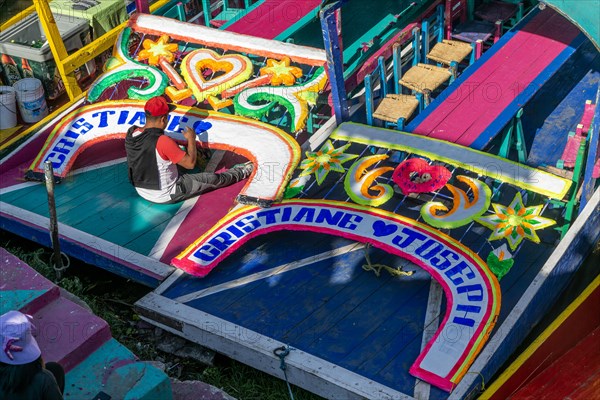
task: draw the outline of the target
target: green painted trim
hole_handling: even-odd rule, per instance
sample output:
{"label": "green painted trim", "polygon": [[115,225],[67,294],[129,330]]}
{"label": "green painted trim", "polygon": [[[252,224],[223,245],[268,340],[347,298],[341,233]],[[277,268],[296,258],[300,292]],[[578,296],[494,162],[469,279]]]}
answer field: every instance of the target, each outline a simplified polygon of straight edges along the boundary
{"label": "green painted trim", "polygon": [[[239,21],[238,17],[241,15],[246,15],[250,12],[262,5],[262,4],[266,0],[261,0],[259,1],[243,11],[242,13],[238,13],[235,17],[229,20],[218,29],[225,30],[229,27],[234,23]],[[216,16],[215,18],[211,18],[211,20],[213,19],[217,19]]]}
{"label": "green painted trim", "polygon": [[275,37],[274,40],[283,41],[287,39],[310,22],[314,18],[315,18],[317,13],[315,11],[319,9],[315,8],[298,21],[290,26],[283,32]]}

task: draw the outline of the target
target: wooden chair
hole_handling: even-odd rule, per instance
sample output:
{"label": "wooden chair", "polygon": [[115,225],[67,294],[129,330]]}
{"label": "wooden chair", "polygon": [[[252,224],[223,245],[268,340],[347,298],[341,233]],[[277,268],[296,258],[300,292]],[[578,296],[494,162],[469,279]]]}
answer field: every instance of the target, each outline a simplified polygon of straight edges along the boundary
{"label": "wooden chair", "polygon": [[436,43],[432,49],[427,55],[427,59],[431,60],[444,65],[450,66],[453,62],[460,63],[468,56],[475,53],[471,44],[454,40],[443,40],[442,42]]}
{"label": "wooden chair", "polygon": [[[419,94],[423,95],[423,108],[430,103],[431,94],[443,84],[448,81],[452,82],[456,75],[458,63],[454,61],[450,61],[450,67],[448,68],[426,64],[421,62],[421,54],[425,58],[428,53],[429,36],[430,32],[427,21],[422,22],[423,31],[422,34],[417,27],[413,31],[413,59],[412,66],[406,73],[402,74],[401,68],[395,68],[396,77],[399,84]],[[401,89],[396,91],[401,94]]]}
{"label": "wooden chair", "polygon": [[[367,116],[367,123],[372,126],[375,119],[383,121],[385,126],[394,127],[399,130],[403,129],[406,121],[412,116],[422,102],[416,96],[397,93],[388,93],[388,86],[386,74],[386,70],[383,57],[379,57],[377,69],[365,77],[366,112]],[[394,49],[396,53],[394,57],[394,61],[399,61],[398,56],[400,52],[397,45]],[[378,95],[374,90],[379,83],[379,91]],[[375,106],[378,99],[382,99],[376,107]],[[395,72],[392,75],[396,76]]]}
{"label": "wooden chair", "polygon": [[487,1],[482,4],[475,10],[474,15],[481,20],[490,22],[491,23],[500,23],[503,29],[507,29],[515,25],[518,21],[522,19],[524,14],[524,6],[522,0],[504,0],[502,1],[496,0]]}
{"label": "wooden chair", "polygon": [[455,76],[456,67],[456,63],[452,62],[450,68],[441,67],[422,63],[417,64],[408,70],[399,81],[400,84],[405,87],[416,92],[424,95],[425,106],[429,104],[431,94],[441,86]]}
{"label": "wooden chair", "polygon": [[[470,54],[469,65],[475,61],[475,45],[455,40],[443,39],[445,22],[444,23],[445,13],[440,5],[434,19],[427,19],[422,22],[422,30],[421,51],[423,59],[428,59],[437,62],[439,66],[445,65],[450,66],[452,62],[459,64]],[[429,47],[432,42],[435,44],[430,52]],[[433,29],[429,27],[433,25]]]}

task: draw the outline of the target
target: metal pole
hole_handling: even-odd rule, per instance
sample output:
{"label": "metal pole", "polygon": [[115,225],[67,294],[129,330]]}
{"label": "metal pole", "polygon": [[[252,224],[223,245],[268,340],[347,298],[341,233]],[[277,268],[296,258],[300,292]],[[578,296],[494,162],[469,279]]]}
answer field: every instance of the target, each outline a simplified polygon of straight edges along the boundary
{"label": "metal pole", "polygon": [[343,58],[338,33],[338,27],[336,21],[335,9],[340,7],[341,3],[335,3],[328,6],[320,11],[320,18],[326,53],[329,78],[331,84],[333,105],[337,124],[347,121],[349,117],[349,113],[346,96],[345,83],[343,73]]}
{"label": "metal pole", "polygon": [[53,258],[52,256],[53,267],[56,272],[57,280],[62,278],[63,265],[60,248],[58,229],[58,224],[55,204],[54,189],[54,180],[53,167],[51,161],[46,161],[44,165],[46,187],[48,196],[48,205],[49,209],[51,241],[53,249]]}

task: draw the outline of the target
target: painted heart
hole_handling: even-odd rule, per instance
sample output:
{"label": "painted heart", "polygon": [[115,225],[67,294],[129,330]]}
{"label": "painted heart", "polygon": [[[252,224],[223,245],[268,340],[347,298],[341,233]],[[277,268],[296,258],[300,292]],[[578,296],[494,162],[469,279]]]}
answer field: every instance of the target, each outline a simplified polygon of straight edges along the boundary
{"label": "painted heart", "polygon": [[207,131],[211,128],[212,128],[212,124],[210,122],[206,121],[198,121],[195,125],[195,130],[196,134],[200,134]]}
{"label": "painted heart", "polygon": [[398,226],[393,224],[387,224],[384,222],[379,220],[374,222],[372,227],[374,232],[374,236],[379,237],[388,236],[396,232],[398,228]]}
{"label": "painted heart", "polygon": [[438,190],[444,186],[452,176],[451,172],[446,168],[442,166],[431,166],[425,160],[418,158],[412,158],[404,161],[397,166],[393,174],[392,179],[399,187],[405,195],[412,193],[420,193],[433,192]]}
{"label": "painted heart", "polygon": [[181,70],[183,76],[188,85],[192,90],[195,97],[198,102],[202,102],[209,96],[215,96],[226,90],[235,86],[249,79],[253,72],[253,66],[251,61],[248,57],[238,54],[233,54],[221,56],[209,49],[199,49],[189,53],[184,59],[182,63]]}

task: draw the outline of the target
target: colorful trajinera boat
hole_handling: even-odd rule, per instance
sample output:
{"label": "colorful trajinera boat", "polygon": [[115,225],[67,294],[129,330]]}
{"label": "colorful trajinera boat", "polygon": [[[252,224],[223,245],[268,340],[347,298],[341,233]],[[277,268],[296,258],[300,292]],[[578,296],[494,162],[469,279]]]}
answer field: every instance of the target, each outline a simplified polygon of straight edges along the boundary
{"label": "colorful trajinera boat", "polygon": [[[416,23],[367,57],[366,67],[345,81],[336,14],[343,2],[326,2],[320,12],[326,50],[236,33],[210,28],[146,14],[136,14],[119,34],[112,59],[85,95],[40,127],[2,162],[0,226],[49,246],[46,189],[38,182],[48,161],[54,168],[61,247],[69,254],[157,289],[136,303],[141,316],[149,322],[329,398],[471,398],[480,392],[549,308],[600,236],[600,191],[596,190],[599,119],[597,34],[590,39],[558,11],[543,5],[484,2],[477,10],[460,0],[430,6]],[[144,100],[164,93],[178,106],[169,118],[168,135],[181,142],[183,127],[192,126],[198,133],[198,145],[214,151],[207,168],[217,171],[247,159],[256,166],[249,180],[175,205],[152,204],[140,198],[128,181],[123,142],[127,127],[144,122]],[[478,15],[475,30],[470,15]]]}

